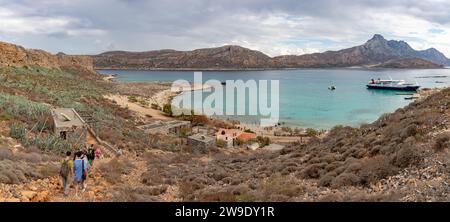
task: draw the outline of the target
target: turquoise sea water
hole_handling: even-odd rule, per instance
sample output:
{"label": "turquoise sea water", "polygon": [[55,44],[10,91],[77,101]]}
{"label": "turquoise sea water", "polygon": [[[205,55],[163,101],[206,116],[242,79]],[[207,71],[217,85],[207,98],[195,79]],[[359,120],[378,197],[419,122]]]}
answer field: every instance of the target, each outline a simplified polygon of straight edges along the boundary
{"label": "turquoise sea water", "polygon": [[[450,69],[420,70],[378,69],[373,70],[361,69],[301,69],[298,70],[237,71],[213,71],[203,72],[203,81],[210,79],[216,79],[221,81],[230,80],[279,80],[280,88],[279,100],[280,114],[280,122],[296,127],[323,129],[330,128],[336,125],[344,125],[357,126],[363,123],[368,123],[375,120],[384,113],[393,111],[408,104],[412,100],[405,100],[403,96],[394,91],[368,90],[365,85],[371,78],[394,79],[402,79],[412,82],[417,82],[423,87],[443,87],[450,86]],[[171,81],[182,79],[193,81],[194,73],[190,71],[145,71],[123,70],[97,70],[103,74],[118,74],[117,81],[132,82],[163,81]],[[235,118],[248,123],[255,123],[256,119],[247,116],[243,117],[227,116],[219,118]],[[337,86],[335,91],[327,90],[330,85]],[[420,77],[431,77],[433,76],[442,76],[438,78],[417,78]]]}

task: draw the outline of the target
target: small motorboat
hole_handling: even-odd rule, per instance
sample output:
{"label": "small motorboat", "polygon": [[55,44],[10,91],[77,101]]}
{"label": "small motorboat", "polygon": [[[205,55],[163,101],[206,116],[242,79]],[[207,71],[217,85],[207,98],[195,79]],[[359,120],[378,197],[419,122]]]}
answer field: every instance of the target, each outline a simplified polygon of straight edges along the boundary
{"label": "small motorboat", "polygon": [[332,85],[333,86],[328,87],[329,90],[333,91],[337,88],[336,87]]}
{"label": "small motorboat", "polygon": [[376,81],[372,79],[367,85],[368,90],[369,89],[374,89],[391,90],[410,91],[417,91],[420,87],[417,83],[415,84],[405,82],[407,81],[401,80],[379,80],[381,79],[376,80]]}

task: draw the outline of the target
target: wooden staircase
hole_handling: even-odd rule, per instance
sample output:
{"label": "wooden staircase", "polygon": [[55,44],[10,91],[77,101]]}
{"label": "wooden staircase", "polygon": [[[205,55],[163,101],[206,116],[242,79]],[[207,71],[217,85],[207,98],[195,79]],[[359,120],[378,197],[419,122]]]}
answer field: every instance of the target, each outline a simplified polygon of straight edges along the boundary
{"label": "wooden staircase", "polygon": [[85,112],[78,112],[80,117],[84,120],[87,129],[90,136],[94,139],[97,144],[103,147],[102,152],[103,150],[104,155],[110,157],[117,156],[122,154],[120,149],[117,148],[106,141],[104,141],[98,137],[98,136],[91,125],[91,124],[95,124],[97,121],[89,114]]}

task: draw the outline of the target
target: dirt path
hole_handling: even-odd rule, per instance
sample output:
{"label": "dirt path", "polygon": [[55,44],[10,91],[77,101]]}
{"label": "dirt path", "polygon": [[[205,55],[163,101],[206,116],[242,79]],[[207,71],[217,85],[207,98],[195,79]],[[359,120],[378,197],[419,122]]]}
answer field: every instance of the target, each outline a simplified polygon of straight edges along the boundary
{"label": "dirt path", "polygon": [[143,117],[148,116],[150,116],[155,119],[162,120],[171,120],[172,118],[165,116],[164,113],[158,110],[143,107],[139,105],[128,101],[128,97],[127,96],[119,95],[108,95],[104,97],[106,98],[116,102],[119,106],[126,108],[137,113]]}
{"label": "dirt path", "polygon": [[[109,185],[100,173],[96,166],[110,160],[109,158],[94,161],[94,167],[87,180],[87,187],[84,193],[80,191],[78,196],[75,196],[75,188],[72,183],[68,197],[64,196],[61,180],[58,175],[48,178],[35,180],[22,184],[0,184],[0,202],[86,202],[105,201],[112,197],[108,190]],[[135,169],[139,171],[143,169]]]}
{"label": "dirt path", "polygon": [[[59,176],[56,176],[44,179],[34,180],[27,183],[10,185],[8,184],[0,184],[0,202],[91,202],[110,201],[114,200],[113,197],[114,184],[110,184],[102,175],[99,166],[106,163],[113,158],[106,158],[94,161],[94,166],[87,180],[87,187],[85,192],[79,192],[78,196],[75,196],[75,189],[74,185],[71,185],[69,196],[64,196],[61,181]],[[142,182],[142,174],[147,172],[148,164],[146,160],[134,157],[125,157],[134,164],[131,173],[121,175],[121,187],[129,187],[129,188],[145,186]],[[177,186],[169,186],[165,192],[159,197],[164,201],[180,201],[177,197],[179,192]]]}

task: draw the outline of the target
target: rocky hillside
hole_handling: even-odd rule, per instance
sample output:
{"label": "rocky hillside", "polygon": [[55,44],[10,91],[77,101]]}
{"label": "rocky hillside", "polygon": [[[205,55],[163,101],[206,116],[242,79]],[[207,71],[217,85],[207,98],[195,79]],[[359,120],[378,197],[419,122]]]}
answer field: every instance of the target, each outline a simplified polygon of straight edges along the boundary
{"label": "rocky hillside", "polygon": [[102,69],[260,69],[283,68],[315,68],[363,66],[371,66],[395,60],[418,58],[426,60],[431,64],[424,64],[424,62],[401,62],[408,67],[401,68],[439,68],[439,65],[450,65],[450,60],[434,48],[421,51],[414,50],[404,41],[387,40],[382,36],[377,34],[363,45],[337,51],[329,51],[322,53],[318,53],[302,55],[285,55],[272,58],[260,52],[248,49],[238,46],[226,46],[215,48],[200,49],[191,51],[159,50],[160,51],[137,52],[116,51],[108,52],[93,56],[95,68]]}
{"label": "rocky hillside", "polygon": [[443,66],[442,65],[438,65],[427,60],[419,58],[405,58],[407,59],[403,59],[391,60],[381,64],[373,66],[373,67],[380,68],[408,68],[412,67],[416,68],[431,69],[443,68]]}
{"label": "rocky hillside", "polygon": [[88,56],[82,56],[66,55],[62,53],[59,53],[55,55],[49,53],[41,50],[31,49],[26,49],[20,46],[8,43],[0,42],[0,67],[15,67],[28,66],[33,65],[48,68],[60,68],[64,66],[76,66],[84,68],[88,70],[93,71],[93,63],[92,59]]}
{"label": "rocky hillside", "polygon": [[[274,58],[276,66],[281,67],[338,67],[361,66],[369,66],[375,64],[384,63],[393,60],[419,58],[429,61],[438,65],[450,65],[450,60],[437,50],[431,49],[421,51],[417,51],[411,48],[407,42],[392,40],[388,41],[382,36],[377,34],[363,45],[337,51],[331,51],[320,53],[296,56],[280,56]],[[405,68],[421,68],[422,64],[410,62],[408,67],[402,67]]]}
{"label": "rocky hillside", "polygon": [[159,69],[157,68],[191,69],[200,68],[205,69],[228,68],[237,68],[241,69],[250,68],[265,68],[271,62],[271,58],[263,53],[238,46],[234,46],[230,45],[217,48],[199,49],[191,51],[186,51],[164,50],[144,52],[134,52],[116,51],[103,53],[97,56],[93,56],[95,68],[128,69]]}
{"label": "rocky hillside", "polygon": [[306,145],[293,145],[276,152],[261,151],[252,154],[236,153],[227,155],[220,153],[210,155],[208,159],[197,160],[186,155],[166,154],[147,154],[143,156],[148,159],[149,169],[142,176],[142,181],[149,188],[162,184],[166,186],[178,184],[179,196],[182,200],[193,201],[446,201],[450,200],[450,149],[450,89],[445,89],[422,100],[413,103],[390,114],[385,114],[372,124],[365,124],[358,128],[337,126],[329,131],[325,136],[313,139]]}

